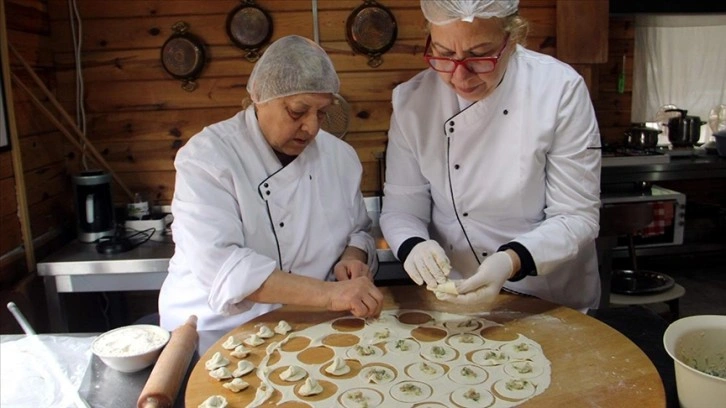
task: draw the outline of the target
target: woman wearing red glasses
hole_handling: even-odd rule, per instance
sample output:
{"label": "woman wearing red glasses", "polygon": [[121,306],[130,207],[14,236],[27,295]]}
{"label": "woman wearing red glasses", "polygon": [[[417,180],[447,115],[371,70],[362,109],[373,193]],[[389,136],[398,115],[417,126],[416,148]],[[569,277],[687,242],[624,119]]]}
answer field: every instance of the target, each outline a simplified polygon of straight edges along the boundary
{"label": "woman wearing red glasses", "polygon": [[589,95],[583,79],[569,66],[549,56],[530,51],[520,45],[526,36],[527,24],[518,14],[518,0],[421,0],[421,7],[430,27],[424,58],[431,67],[395,89],[393,95],[393,114],[390,125],[384,203],[380,223],[386,239],[415,283],[428,285],[442,299],[465,304],[491,303],[502,288],[584,310],[598,306],[600,285],[594,241],[599,231],[600,134]]}

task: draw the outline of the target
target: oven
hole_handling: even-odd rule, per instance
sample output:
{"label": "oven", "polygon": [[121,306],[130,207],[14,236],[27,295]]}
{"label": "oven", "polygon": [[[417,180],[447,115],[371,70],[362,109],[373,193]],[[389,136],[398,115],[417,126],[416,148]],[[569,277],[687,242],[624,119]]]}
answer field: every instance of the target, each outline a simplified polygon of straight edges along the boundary
{"label": "oven", "polygon": [[[655,185],[643,184],[642,188],[622,189],[609,190],[604,187],[601,197],[602,206],[616,205],[626,203],[649,203],[653,211],[653,221],[633,236],[633,241],[636,248],[664,247],[683,244],[685,220],[686,195],[682,193]],[[627,237],[619,237],[616,249],[627,249]]]}

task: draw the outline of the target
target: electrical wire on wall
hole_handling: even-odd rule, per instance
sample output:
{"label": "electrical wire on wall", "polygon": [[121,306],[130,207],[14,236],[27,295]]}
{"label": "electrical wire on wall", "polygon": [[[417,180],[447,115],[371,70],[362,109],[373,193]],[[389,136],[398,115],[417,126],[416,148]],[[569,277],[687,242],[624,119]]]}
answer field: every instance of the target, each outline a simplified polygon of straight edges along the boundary
{"label": "electrical wire on wall", "polygon": [[[75,68],[76,74],[76,117],[77,125],[83,135],[86,136],[86,117],[84,99],[84,83],[81,62],[82,34],[82,22],[77,5],[76,0],[68,0],[70,26],[73,40]],[[78,140],[82,147],[81,158],[81,164],[84,170],[88,170],[88,167],[85,141]]]}

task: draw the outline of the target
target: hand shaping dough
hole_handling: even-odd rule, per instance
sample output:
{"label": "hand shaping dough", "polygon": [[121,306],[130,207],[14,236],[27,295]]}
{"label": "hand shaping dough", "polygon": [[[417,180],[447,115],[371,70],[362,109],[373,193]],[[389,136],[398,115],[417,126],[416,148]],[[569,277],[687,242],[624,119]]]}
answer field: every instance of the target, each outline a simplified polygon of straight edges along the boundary
{"label": "hand shaping dough", "polygon": [[459,295],[459,293],[455,285],[455,281],[453,280],[448,279],[443,283],[438,285],[438,286],[432,289],[435,294],[442,293],[453,295]]}

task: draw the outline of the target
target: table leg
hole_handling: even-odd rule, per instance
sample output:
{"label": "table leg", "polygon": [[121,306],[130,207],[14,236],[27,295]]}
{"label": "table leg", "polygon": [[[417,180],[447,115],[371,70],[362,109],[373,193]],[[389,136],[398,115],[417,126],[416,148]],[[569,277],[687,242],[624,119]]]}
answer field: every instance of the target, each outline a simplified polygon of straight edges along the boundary
{"label": "table leg", "polygon": [[679,299],[680,298],[677,298],[666,302],[669,308],[670,314],[670,321],[672,322],[679,319],[680,314]]}
{"label": "table leg", "polygon": [[45,292],[51,332],[58,333],[68,333],[68,323],[65,303],[57,289],[55,277],[54,276],[44,277]]}

